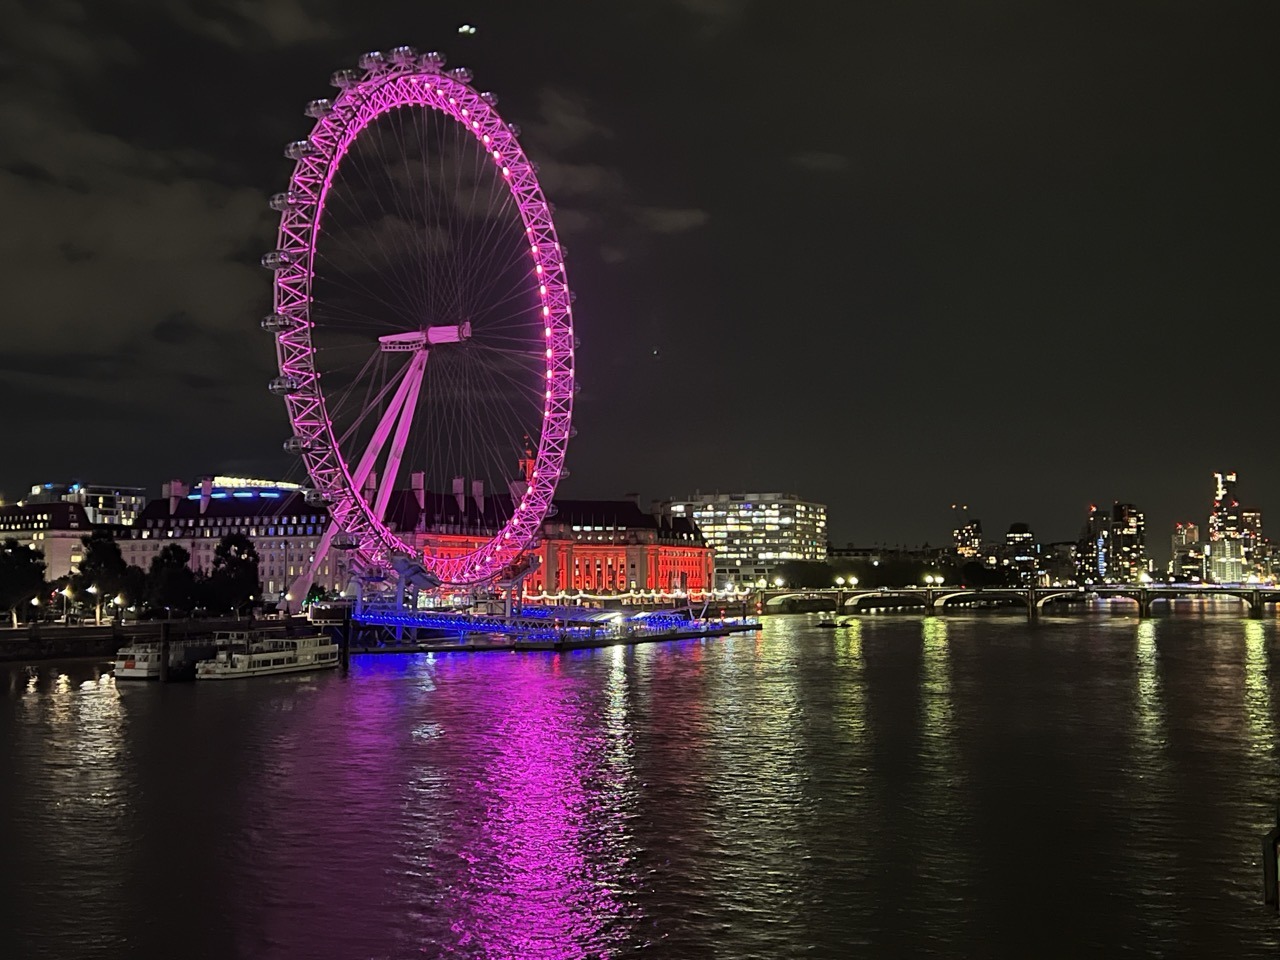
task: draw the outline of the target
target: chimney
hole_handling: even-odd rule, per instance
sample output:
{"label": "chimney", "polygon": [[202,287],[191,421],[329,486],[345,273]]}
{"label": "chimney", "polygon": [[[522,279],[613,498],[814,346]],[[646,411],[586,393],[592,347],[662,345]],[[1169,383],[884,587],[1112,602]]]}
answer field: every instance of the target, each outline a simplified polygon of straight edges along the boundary
{"label": "chimney", "polygon": [[472,480],[471,487],[472,498],[476,505],[480,518],[484,515],[484,480]]}
{"label": "chimney", "polygon": [[189,493],[189,488],[180,480],[174,479],[167,482],[162,485],[162,497],[169,499],[169,515],[172,516],[177,512],[178,503]]}
{"label": "chimney", "polygon": [[465,519],[465,479],[462,477],[455,477],[452,481],[452,492],[456,502],[459,513],[462,519]]}
{"label": "chimney", "polygon": [[411,488],[420,510],[425,510],[425,473],[420,471],[411,473]]}

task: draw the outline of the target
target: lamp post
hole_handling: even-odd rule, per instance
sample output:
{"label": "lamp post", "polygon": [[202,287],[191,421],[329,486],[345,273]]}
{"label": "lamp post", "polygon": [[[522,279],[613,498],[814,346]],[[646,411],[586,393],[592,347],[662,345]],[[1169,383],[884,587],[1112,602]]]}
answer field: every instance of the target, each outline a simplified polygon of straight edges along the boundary
{"label": "lamp post", "polygon": [[69,585],[67,585],[60,592],[64,600],[63,625],[69,625],[69,617],[68,610],[69,600],[71,596],[71,591]]}
{"label": "lamp post", "polygon": [[101,626],[101,595],[99,589],[96,585],[90,585],[86,590],[95,596],[95,625]]}
{"label": "lamp post", "polygon": [[843,588],[846,579],[842,576],[838,576],[835,578],[835,582],[838,588]]}

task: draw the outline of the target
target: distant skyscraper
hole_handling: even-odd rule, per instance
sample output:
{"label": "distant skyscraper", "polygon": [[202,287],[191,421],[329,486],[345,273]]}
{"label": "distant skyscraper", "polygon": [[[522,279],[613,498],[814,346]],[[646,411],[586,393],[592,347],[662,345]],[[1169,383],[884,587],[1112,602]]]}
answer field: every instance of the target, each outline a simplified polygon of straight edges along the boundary
{"label": "distant skyscraper", "polygon": [[1040,546],[1028,525],[1024,523],[1012,523],[1006,533],[1001,552],[1001,565],[1013,571],[1015,579],[1022,585],[1033,585],[1038,581],[1040,572]]}
{"label": "distant skyscraper", "polygon": [[1168,577],[1175,582],[1194,582],[1205,578],[1203,546],[1200,541],[1200,533],[1199,526],[1192,522],[1180,522],[1175,524],[1171,540],[1171,559],[1168,570]]}
{"label": "distant skyscraper", "polygon": [[1237,474],[1233,472],[1214,473],[1215,485],[1214,498],[1208,521],[1209,541],[1214,542],[1225,539],[1238,539],[1240,535],[1240,515],[1239,503],[1235,493]]}
{"label": "distant skyscraper", "polygon": [[1080,583],[1100,583],[1107,582],[1110,528],[1109,519],[1096,505],[1090,505],[1088,513],[1077,551],[1077,559]]}
{"label": "distant skyscraper", "polygon": [[1109,514],[1091,504],[1078,551],[1078,561],[1081,581],[1097,583],[1123,583],[1138,582],[1145,575],[1149,575],[1150,562],[1147,557],[1145,538],[1145,519],[1143,514],[1134,504],[1115,502]]}
{"label": "distant skyscraper", "polygon": [[1145,539],[1145,516],[1134,504],[1116,502],[1112,508],[1110,541],[1111,555],[1109,564],[1111,578],[1116,582],[1128,583],[1137,582],[1149,572],[1150,564],[1147,558]]}
{"label": "distant skyscraper", "polygon": [[961,557],[972,559],[980,556],[982,552],[982,535],[981,520],[969,517],[967,505],[961,505],[953,504],[953,540],[955,552]]}

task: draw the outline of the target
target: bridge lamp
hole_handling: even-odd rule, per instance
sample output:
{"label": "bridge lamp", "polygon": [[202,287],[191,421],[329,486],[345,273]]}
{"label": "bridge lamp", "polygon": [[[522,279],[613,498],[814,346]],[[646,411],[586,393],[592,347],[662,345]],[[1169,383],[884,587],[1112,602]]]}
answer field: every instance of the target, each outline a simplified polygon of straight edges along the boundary
{"label": "bridge lamp", "polygon": [[934,582],[934,577],[930,574],[926,574],[924,577],[925,585],[932,585]]}
{"label": "bridge lamp", "polygon": [[845,583],[845,578],[842,576],[838,576],[835,578],[835,582],[838,587],[842,587]]}
{"label": "bridge lamp", "polygon": [[774,585],[778,588],[782,588],[784,585],[784,580],[781,578],[775,578]]}
{"label": "bridge lamp", "polygon": [[855,576],[851,576],[848,580],[849,585],[852,587],[856,587],[858,583],[858,578]]}

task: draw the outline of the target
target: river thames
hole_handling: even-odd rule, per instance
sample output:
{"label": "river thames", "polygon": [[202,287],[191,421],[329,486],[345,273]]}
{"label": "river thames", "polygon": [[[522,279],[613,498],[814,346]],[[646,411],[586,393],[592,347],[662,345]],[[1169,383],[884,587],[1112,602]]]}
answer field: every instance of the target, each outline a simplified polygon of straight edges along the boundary
{"label": "river thames", "polygon": [[1147,621],[1093,610],[1030,624],[1010,614],[864,616],[835,631],[804,615],[769,617],[759,635],[562,653],[355,657],[350,672],[218,683],[117,685],[104,665],[87,662],[0,667],[0,891],[4,895],[0,955],[9,958],[485,958],[1080,957],[1274,958],[1280,950],[1280,921],[1261,904],[1259,849],[1279,796],[1277,622],[1241,620],[1238,607],[1205,605]]}

